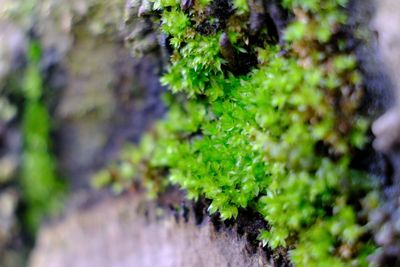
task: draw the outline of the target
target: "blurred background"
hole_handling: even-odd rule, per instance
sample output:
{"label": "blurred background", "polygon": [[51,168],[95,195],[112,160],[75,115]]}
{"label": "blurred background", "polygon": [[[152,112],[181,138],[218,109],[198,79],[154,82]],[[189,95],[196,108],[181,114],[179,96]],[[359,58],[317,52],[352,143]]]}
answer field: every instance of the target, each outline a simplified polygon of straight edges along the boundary
{"label": "blurred background", "polygon": [[[165,109],[159,96],[163,89],[158,82],[162,64],[157,43],[149,42],[155,36],[142,36],[138,43],[139,47],[135,52],[147,51],[147,55],[139,61],[132,57],[132,51],[128,51],[123,44],[123,36],[127,30],[134,31],[123,25],[124,1],[68,0],[0,0],[0,267],[24,266],[40,224],[50,217],[56,217],[101,198],[102,194],[93,192],[90,185],[90,177],[106,163],[115,158],[124,143],[137,141],[141,133],[157,118],[161,117]],[[137,24],[138,29],[143,29],[144,25]]]}

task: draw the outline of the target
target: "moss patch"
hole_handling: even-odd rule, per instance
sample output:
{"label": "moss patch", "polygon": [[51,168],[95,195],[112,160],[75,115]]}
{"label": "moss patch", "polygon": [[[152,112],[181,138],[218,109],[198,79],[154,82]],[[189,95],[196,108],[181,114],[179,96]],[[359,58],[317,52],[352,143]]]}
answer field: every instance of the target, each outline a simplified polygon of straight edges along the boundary
{"label": "moss patch", "polygon": [[[100,173],[96,180],[96,185],[112,184],[114,189],[121,190],[130,186],[135,177],[140,177],[141,181],[154,196],[169,184],[175,184],[186,190],[188,198],[195,200],[203,196],[212,201],[208,209],[210,214],[219,213],[222,219],[237,218],[239,209],[251,209],[261,214],[271,227],[261,231],[259,238],[264,244],[274,248],[287,248],[293,264],[297,266],[368,266],[366,256],[374,249],[374,245],[363,241],[369,232],[360,209],[360,201],[372,187],[371,177],[351,167],[351,155],[367,143],[366,132],[369,122],[356,113],[363,93],[357,67],[342,30],[346,21],[345,0],[329,1],[282,1],[274,6],[289,24],[281,33],[279,25],[285,24],[274,20],[267,7],[255,2],[215,0],[182,5],[175,0],[154,2],[154,7],[161,15],[161,29],[169,38],[172,49],[171,64],[161,82],[170,88],[171,94],[165,97],[170,109],[165,119],[161,121],[144,137],[139,145],[124,152],[119,163]],[[167,179],[161,178],[167,172]]]}
{"label": "moss patch", "polygon": [[32,41],[28,51],[28,63],[22,87],[22,92],[26,102],[24,106],[22,117],[22,124],[23,146],[21,172],[19,180],[22,196],[25,205],[23,218],[27,228],[33,235],[46,215],[53,214],[59,211],[62,207],[61,196],[65,188],[62,182],[58,178],[56,174],[56,164],[51,152],[50,133],[51,128],[50,123],[50,116],[46,107],[42,101],[44,87],[39,66],[41,55],[41,49],[38,43]]}

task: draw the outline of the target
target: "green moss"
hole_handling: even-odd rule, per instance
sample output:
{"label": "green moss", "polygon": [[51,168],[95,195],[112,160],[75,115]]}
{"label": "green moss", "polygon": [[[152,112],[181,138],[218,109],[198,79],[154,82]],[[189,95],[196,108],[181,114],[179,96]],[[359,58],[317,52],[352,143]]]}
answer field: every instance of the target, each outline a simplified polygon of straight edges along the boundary
{"label": "green moss", "polygon": [[50,117],[48,111],[41,100],[43,89],[43,84],[39,67],[39,63],[41,55],[40,46],[36,43],[32,41],[28,53],[28,64],[22,88],[26,103],[23,111],[22,120],[23,147],[21,173],[19,181],[23,200],[26,207],[24,214],[26,226],[33,234],[36,231],[38,226],[45,216],[58,211],[62,206],[60,199],[64,186],[56,176],[56,166],[51,152],[50,135]]}
{"label": "green moss", "polygon": [[[197,28],[203,22],[203,7],[196,6],[188,13],[181,12],[178,7],[164,9],[163,2],[159,3],[163,31],[170,36],[174,51],[171,58],[172,64],[162,80],[177,97],[170,97],[170,110],[165,119],[157,124],[154,130],[146,135],[140,145],[126,154],[120,167],[102,173],[101,184],[130,185],[132,177],[139,177],[154,195],[168,184],[175,184],[187,191],[188,199],[198,199],[201,195],[211,200],[210,213],[218,212],[223,219],[236,218],[240,208],[251,208],[262,214],[272,228],[261,231],[260,240],[274,248],[281,246],[293,248],[290,252],[291,259],[296,266],[367,266],[366,256],[373,248],[373,244],[361,242],[369,229],[360,222],[355,203],[371,189],[371,179],[366,174],[351,168],[351,156],[354,151],[363,147],[367,141],[365,133],[368,127],[368,121],[356,114],[362,92],[354,58],[343,48],[342,43],[335,35],[347,20],[343,8],[347,1],[287,1],[281,2],[295,18],[285,31],[286,47],[279,47],[266,41],[262,44],[248,44],[249,37],[247,24],[237,22],[248,14],[243,3],[237,1],[233,4],[240,10],[225,21],[225,27],[207,35],[198,33]],[[221,50],[219,41],[223,32],[228,33],[238,58],[255,54],[259,63],[247,75],[234,75]],[[168,181],[155,176],[168,169]],[[182,101],[182,94],[188,98]]]}

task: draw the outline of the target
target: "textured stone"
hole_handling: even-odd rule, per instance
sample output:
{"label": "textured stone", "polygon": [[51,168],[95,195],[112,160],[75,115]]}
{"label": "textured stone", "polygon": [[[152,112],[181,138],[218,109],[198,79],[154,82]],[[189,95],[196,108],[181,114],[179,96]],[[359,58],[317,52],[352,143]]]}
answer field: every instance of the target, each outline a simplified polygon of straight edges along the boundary
{"label": "textured stone", "polygon": [[[17,26],[11,22],[0,19],[0,86],[3,86],[3,81],[6,76],[18,66],[19,60],[25,53],[26,40],[23,31]],[[2,90],[0,88],[0,93]]]}
{"label": "textured stone", "polygon": [[395,145],[400,145],[400,71],[400,34],[398,27],[400,24],[400,1],[384,0],[382,1],[376,1],[376,5],[377,9],[373,23],[373,27],[375,28],[377,34],[379,45],[381,55],[394,85],[396,100],[395,106],[375,122],[372,129],[376,137],[374,144],[376,148],[382,151],[387,152],[393,149]]}
{"label": "textured stone", "polygon": [[[386,112],[373,123],[372,130],[376,138],[374,141],[374,147],[386,155],[386,166],[383,180],[381,182],[381,201],[379,205],[370,215],[370,224],[373,228],[375,236],[375,240],[380,249],[375,252],[371,259],[377,266],[400,266],[400,214],[398,211],[400,207],[400,149],[399,151],[400,140],[400,33],[397,28],[400,24],[400,2],[393,0],[375,0],[374,18],[371,23],[371,27],[375,32],[377,43],[377,53],[382,63],[374,66],[379,71],[384,70],[390,79],[390,83],[385,83],[385,80],[380,80],[381,83],[387,85],[381,89],[385,90],[393,96],[391,100],[386,100]],[[383,100],[378,98],[375,102]]]}
{"label": "textured stone", "polygon": [[175,216],[165,215],[159,216],[156,207],[152,204],[143,202],[140,196],[126,196],[119,199],[109,200],[102,204],[76,213],[64,219],[60,222],[42,229],[30,262],[30,267],[85,267],[90,266],[103,267],[150,267],[154,266],[163,267],[171,267],[216,266],[220,267],[237,266],[275,266],[273,262],[267,262],[265,255],[260,251],[253,254],[247,247],[245,238],[238,236],[234,229],[217,232],[212,224],[207,218],[199,225],[195,225],[193,217],[189,217],[189,221],[185,222],[183,218],[176,220]]}
{"label": "textured stone", "polygon": [[1,158],[0,159],[0,184],[3,183],[9,182],[13,177],[15,173],[17,166],[17,160],[15,156],[11,155],[8,155]]}
{"label": "textured stone", "polygon": [[18,196],[15,190],[10,189],[5,191],[0,192],[0,249],[6,245],[10,241],[13,236],[17,220],[16,215],[16,209],[18,201]]}
{"label": "textured stone", "polygon": [[[60,88],[53,114],[58,127],[56,144],[61,170],[70,180],[73,190],[85,188],[89,189],[89,180],[94,171],[109,161],[127,139],[136,140],[146,127],[156,118],[162,115],[164,110],[159,96],[163,89],[157,80],[160,69],[160,60],[155,53],[140,60],[133,58],[123,44],[123,35],[126,30],[123,24],[124,0],[101,1],[93,0],[42,0],[36,7],[38,18],[36,30],[44,48],[44,61],[50,66],[57,66],[58,72],[48,73],[49,86]],[[142,26],[134,24],[130,25],[138,30]]]}

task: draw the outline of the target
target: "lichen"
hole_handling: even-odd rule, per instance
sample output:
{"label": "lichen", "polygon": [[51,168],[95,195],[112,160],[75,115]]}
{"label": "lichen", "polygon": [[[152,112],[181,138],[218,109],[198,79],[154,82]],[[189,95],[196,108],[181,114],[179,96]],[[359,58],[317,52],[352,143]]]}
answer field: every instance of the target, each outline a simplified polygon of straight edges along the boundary
{"label": "lichen", "polygon": [[[294,266],[368,266],[366,257],[374,250],[374,244],[368,240],[369,231],[359,207],[360,201],[372,189],[372,179],[366,174],[352,167],[352,156],[355,151],[362,149],[368,141],[365,134],[370,123],[357,112],[363,94],[361,78],[357,71],[357,64],[346,42],[343,26],[346,22],[345,0],[329,1],[312,0],[306,1],[283,1],[274,7],[291,21],[281,34],[279,25],[285,24],[272,20],[267,8],[263,11],[242,1],[217,0],[196,2],[189,7],[178,1],[155,1],[153,8],[160,12],[161,29],[169,38],[172,51],[171,64],[161,80],[172,92],[165,97],[170,108],[166,117],[149,132],[138,146],[124,152],[120,162],[101,172],[95,181],[97,186],[112,184],[115,190],[123,190],[139,179],[153,196],[168,185],[174,184],[186,190],[188,199],[204,197],[210,200],[209,213],[219,213],[222,219],[236,218],[241,209],[253,209],[260,213],[270,225],[269,229],[261,229],[260,241],[273,248],[287,248]],[[160,177],[167,172],[167,180]]]}

